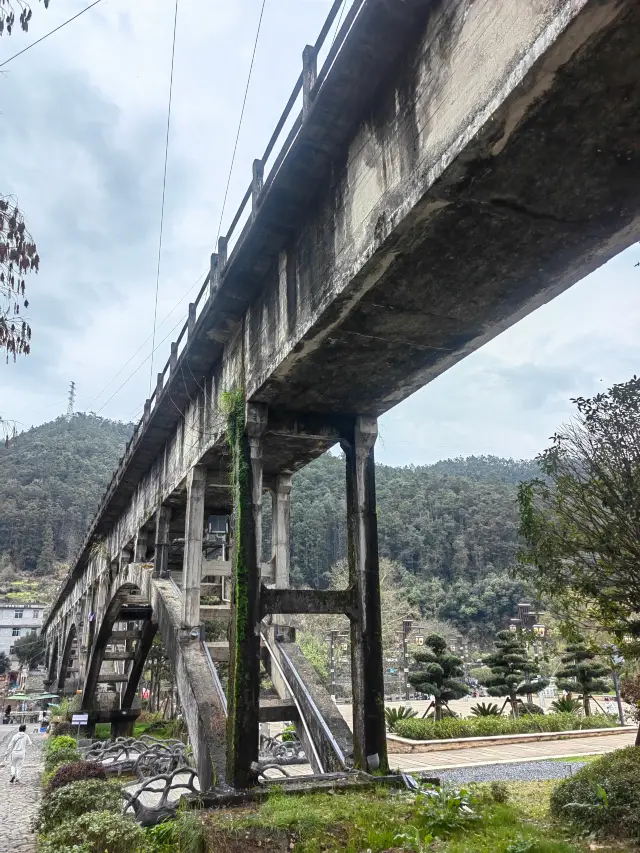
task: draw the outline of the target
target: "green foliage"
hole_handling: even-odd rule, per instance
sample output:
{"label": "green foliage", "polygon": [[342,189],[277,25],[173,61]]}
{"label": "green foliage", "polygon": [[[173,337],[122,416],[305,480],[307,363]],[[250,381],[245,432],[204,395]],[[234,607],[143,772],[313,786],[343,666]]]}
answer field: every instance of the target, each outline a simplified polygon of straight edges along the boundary
{"label": "green foliage", "polygon": [[481,702],[471,707],[470,712],[473,717],[482,717],[499,716],[500,710],[496,703],[487,703]]}
{"label": "green foliage", "polygon": [[77,743],[76,738],[70,735],[60,735],[50,738],[45,741],[43,749],[45,756],[59,752],[60,750],[77,748]]}
{"label": "green foliage", "polygon": [[579,830],[614,837],[628,837],[640,840],[640,799],[637,794],[640,787],[640,747],[627,747],[607,754],[588,764],[555,788],[551,797],[551,812],[555,817],[569,821]]}
{"label": "green foliage", "polygon": [[[410,574],[405,608],[419,610],[423,617],[452,621],[461,632],[473,639],[487,640],[494,635],[514,613],[518,602],[533,597],[528,582],[510,577],[509,570],[515,562],[518,549],[516,494],[518,481],[534,476],[537,470],[533,463],[485,457],[442,461],[431,466],[396,468],[376,465],[376,483],[380,556],[399,564]],[[292,510],[292,580],[298,585],[322,588],[329,585],[331,567],[347,557],[347,534],[343,460],[326,454],[294,475]],[[264,553],[270,553],[270,502],[264,507]]]}
{"label": "green foliage", "polygon": [[283,729],[281,738],[282,742],[290,742],[298,739],[295,726],[296,725],[290,724]]}
{"label": "green foliage", "polygon": [[557,713],[566,713],[578,715],[582,710],[582,703],[578,699],[571,697],[560,697],[553,701],[551,705],[552,710]]}
{"label": "green foliage", "polygon": [[131,819],[108,811],[90,812],[72,820],[65,821],[39,840],[38,853],[149,853],[149,846],[143,829]]}
{"label": "green foliage", "polygon": [[436,720],[442,719],[443,704],[454,699],[458,699],[465,695],[469,692],[468,687],[458,679],[464,677],[463,660],[449,650],[445,639],[437,634],[430,634],[425,639],[424,648],[413,653],[416,661],[415,669],[409,676],[409,681],[420,693],[432,695],[434,699]]}
{"label": "green foliage", "polygon": [[0,501],[0,554],[8,554],[17,570],[49,574],[54,560],[63,561],[68,559],[80,544],[93,514],[131,433],[131,425],[116,423],[93,415],[77,414],[69,421],[63,417],[20,434],[7,448],[0,447],[0,481],[3,485]]}
{"label": "green foliage", "polygon": [[104,769],[101,763],[82,760],[67,764],[58,767],[49,778],[46,789],[47,793],[50,793],[69,784],[80,781],[93,780],[98,780],[105,781],[107,777]]}
{"label": "green foliage", "polygon": [[581,729],[612,728],[615,724],[609,715],[592,715],[588,718],[567,714],[550,714],[531,717],[526,713],[517,718],[509,716],[496,716],[461,718],[449,718],[438,721],[430,719],[411,719],[398,721],[394,732],[402,737],[419,740],[427,740],[516,734],[543,731],[548,732],[577,730]]}
{"label": "green foliage", "polygon": [[0,652],[0,675],[4,675],[6,672],[10,670],[10,660],[8,656],[5,652]]}
{"label": "green foliage", "polygon": [[147,839],[151,849],[152,853],[206,853],[206,843],[203,823],[200,816],[196,811],[180,810],[176,819],[160,824],[146,830]]}
{"label": "green foliage", "polygon": [[630,381],[612,386],[608,391],[588,399],[576,398],[577,416],[552,437],[552,445],[536,459],[543,476],[522,484],[519,490],[520,530],[527,546],[520,556],[523,576],[530,577],[532,566],[535,571],[535,580],[540,592],[562,609],[567,619],[576,621],[588,617],[598,625],[620,634],[628,633],[636,637],[640,632],[636,605],[640,597],[640,577],[637,570],[640,560],[640,539],[638,535],[640,516],[640,379],[634,376]]}
{"label": "green foliage", "polygon": [[298,644],[307,659],[323,682],[327,683],[329,679],[329,652],[327,642],[315,634],[308,632],[301,632],[298,638]]}
{"label": "green foliage", "polygon": [[446,838],[454,833],[468,828],[479,820],[476,801],[472,794],[465,789],[458,789],[443,785],[439,787],[425,787],[417,794],[414,813],[414,821],[417,826],[424,829],[435,838]]}
{"label": "green foliage", "polygon": [[44,759],[44,770],[45,774],[50,774],[59,767],[69,764],[77,762],[82,760],[82,755],[76,748],[64,747],[57,750],[46,752]]}
{"label": "green foliage", "polygon": [[402,705],[397,708],[385,708],[385,717],[387,728],[389,732],[394,732],[396,723],[400,720],[413,718],[417,716],[417,712],[409,706],[402,706]]}
{"label": "green foliage", "polygon": [[543,715],[544,711],[542,707],[532,702],[526,702],[518,701],[518,715],[524,715],[526,714],[531,715]]}
{"label": "green foliage", "polygon": [[42,833],[48,833],[62,823],[92,811],[106,811],[118,814],[122,813],[123,800],[122,787],[116,783],[96,780],[74,782],[62,787],[47,792],[40,806],[34,825],[35,830]]}
{"label": "green foliage", "polygon": [[16,639],[13,645],[14,653],[22,665],[27,663],[31,668],[35,668],[38,664],[43,663],[45,655],[46,643],[43,635],[34,633],[32,634],[27,634]]}
{"label": "green foliage", "polygon": [[495,781],[490,784],[490,792],[493,802],[503,804],[509,801],[510,797],[509,788],[505,782],[499,781]]}
{"label": "green foliage", "polygon": [[590,699],[595,692],[605,692],[609,686],[608,682],[603,679],[610,675],[610,668],[604,665],[598,661],[594,652],[583,643],[572,643],[567,645],[565,652],[561,659],[563,666],[557,673],[557,685],[562,689],[581,694],[584,712],[587,716],[591,713],[590,704]]}
{"label": "green foliage", "polygon": [[535,661],[528,659],[523,641],[518,634],[505,630],[497,633],[494,653],[484,659],[484,664],[490,668],[492,674],[483,680],[491,696],[509,696],[514,716],[518,716],[518,696],[538,692],[548,684],[548,680],[538,678],[535,682],[531,681],[539,672],[539,666]]}

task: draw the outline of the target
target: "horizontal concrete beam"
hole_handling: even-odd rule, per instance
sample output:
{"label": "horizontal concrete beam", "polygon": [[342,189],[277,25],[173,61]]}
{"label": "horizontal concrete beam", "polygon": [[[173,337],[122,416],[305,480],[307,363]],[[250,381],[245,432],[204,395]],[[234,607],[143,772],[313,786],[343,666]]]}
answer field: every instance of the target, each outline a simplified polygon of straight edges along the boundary
{"label": "horizontal concrete beam", "polygon": [[219,642],[209,642],[206,644],[212,661],[217,662],[221,662],[228,663],[230,658],[229,646],[228,642],[221,641]]}
{"label": "horizontal concrete beam", "polygon": [[116,642],[125,640],[129,640],[140,639],[143,633],[139,630],[113,630],[110,637],[110,642]]}
{"label": "horizontal concrete beam", "polygon": [[308,590],[270,589],[263,587],[261,593],[261,616],[295,614],[337,614],[350,615],[353,611],[353,596],[351,590]]}
{"label": "horizontal concrete beam", "polygon": [[103,660],[110,661],[116,661],[133,660],[135,657],[135,652],[131,651],[132,652],[120,652],[117,651],[113,652],[105,652],[103,656]]}
{"label": "horizontal concrete beam", "polygon": [[105,673],[103,674],[99,674],[97,678],[97,683],[125,683],[129,680],[129,676],[127,674],[113,673]]}
{"label": "horizontal concrete beam", "polygon": [[294,702],[287,700],[271,698],[269,699],[263,699],[260,701],[259,716],[260,722],[296,722],[299,718],[299,713],[297,707]]}

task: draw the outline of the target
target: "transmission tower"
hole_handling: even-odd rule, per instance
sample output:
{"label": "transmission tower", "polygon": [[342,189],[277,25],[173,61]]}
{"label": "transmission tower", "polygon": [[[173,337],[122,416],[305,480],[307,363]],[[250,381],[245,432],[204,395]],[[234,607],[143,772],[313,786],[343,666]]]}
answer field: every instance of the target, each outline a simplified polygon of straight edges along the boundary
{"label": "transmission tower", "polygon": [[67,420],[71,420],[73,416],[74,412],[74,406],[76,393],[75,386],[75,382],[71,381],[70,386],[68,398],[68,404],[66,416]]}

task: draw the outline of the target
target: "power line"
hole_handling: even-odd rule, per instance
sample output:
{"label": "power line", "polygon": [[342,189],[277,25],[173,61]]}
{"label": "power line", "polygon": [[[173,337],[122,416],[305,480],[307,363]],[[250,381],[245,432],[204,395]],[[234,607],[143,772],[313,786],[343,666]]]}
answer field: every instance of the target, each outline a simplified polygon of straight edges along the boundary
{"label": "power line", "polygon": [[[128,359],[119,370],[93,399],[86,409],[90,411],[93,405],[103,394],[133,360],[137,354],[143,350],[148,342],[152,339],[152,335],[149,335],[136,351]],[[191,287],[186,291],[180,299],[156,327],[156,331],[164,324],[180,305],[207,274],[208,270],[201,274]],[[157,350],[166,338],[164,338],[156,348]],[[172,330],[176,328],[175,325]]]}
{"label": "power line", "polygon": [[245,111],[250,83],[259,39],[264,12],[267,0],[263,0],[260,13],[256,35],[248,75],[240,117],[239,120],[227,182],[225,191],[216,240],[216,248],[219,240],[231,179],[236,156],[243,119]]}
{"label": "power line", "polygon": [[32,48],[69,24],[81,16],[103,0],[94,0],[94,2],[66,21],[29,45],[18,52],[0,64],[1,68],[16,58]]}
{"label": "power line", "polygon": [[149,386],[149,394],[151,394],[153,371],[153,358],[155,342],[158,299],[161,262],[166,190],[168,155],[171,118],[172,96],[174,73],[177,24],[179,0],[175,0],[175,8],[173,34],[171,64],[167,119],[162,198],[161,208],[160,229],[158,251],[156,285],[155,292],[153,328]]}

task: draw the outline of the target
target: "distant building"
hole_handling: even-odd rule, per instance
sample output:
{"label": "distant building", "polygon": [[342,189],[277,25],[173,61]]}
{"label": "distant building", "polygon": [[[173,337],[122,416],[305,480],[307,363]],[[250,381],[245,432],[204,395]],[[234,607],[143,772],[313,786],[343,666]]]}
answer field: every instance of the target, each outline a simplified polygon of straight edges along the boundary
{"label": "distant building", "polygon": [[13,649],[16,640],[20,637],[31,634],[35,635],[39,633],[42,627],[44,620],[45,605],[40,603],[29,603],[23,604],[5,600],[0,602],[0,653],[4,652],[12,659],[12,663],[16,660]]}

